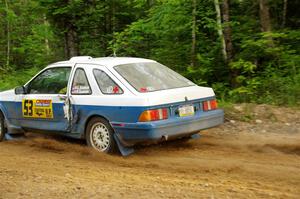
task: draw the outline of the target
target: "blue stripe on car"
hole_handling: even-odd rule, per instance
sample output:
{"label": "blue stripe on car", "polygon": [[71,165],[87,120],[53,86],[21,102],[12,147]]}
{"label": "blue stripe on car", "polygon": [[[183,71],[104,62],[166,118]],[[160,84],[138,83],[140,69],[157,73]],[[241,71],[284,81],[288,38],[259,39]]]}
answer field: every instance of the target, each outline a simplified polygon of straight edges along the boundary
{"label": "blue stripe on car", "polygon": [[[72,108],[73,113],[72,130],[68,129],[68,124],[62,110],[64,103],[53,103],[54,119],[35,119],[23,118],[22,113],[22,102],[0,102],[0,107],[6,107],[6,116],[9,122],[12,126],[16,126],[28,128],[33,128],[43,130],[50,130],[63,133],[73,137],[84,137],[85,129],[88,119],[94,116],[101,116],[107,119],[112,125],[118,137],[123,144],[128,146],[133,145],[138,142],[149,140],[159,140],[163,136],[180,136],[181,134],[192,133],[196,131],[214,126],[223,122],[223,110],[218,110],[203,112],[202,109],[201,102],[215,98],[210,96],[210,98],[200,99],[189,101],[184,101],[175,103],[156,106],[148,106],[144,107],[136,106],[103,106],[81,105],[73,105]],[[163,107],[168,107],[169,119],[151,122],[138,122],[138,119],[141,113],[146,110],[161,108]],[[179,117],[178,112],[178,106],[192,104],[196,112],[194,116],[183,117]]]}

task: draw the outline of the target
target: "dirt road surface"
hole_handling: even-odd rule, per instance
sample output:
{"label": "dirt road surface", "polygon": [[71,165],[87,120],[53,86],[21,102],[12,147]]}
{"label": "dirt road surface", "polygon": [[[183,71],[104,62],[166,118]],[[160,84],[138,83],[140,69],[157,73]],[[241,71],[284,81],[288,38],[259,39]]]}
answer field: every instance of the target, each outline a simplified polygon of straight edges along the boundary
{"label": "dirt road surface", "polygon": [[226,116],[227,123],[219,127],[201,132],[201,139],[187,141],[175,141],[152,146],[136,147],[136,153],[128,157],[112,156],[98,153],[87,147],[84,143],[59,137],[27,134],[25,139],[8,141],[0,143],[0,198],[296,198],[300,198],[300,111],[284,108],[275,108],[267,106],[260,106],[249,109],[248,106],[236,106],[234,111]]}

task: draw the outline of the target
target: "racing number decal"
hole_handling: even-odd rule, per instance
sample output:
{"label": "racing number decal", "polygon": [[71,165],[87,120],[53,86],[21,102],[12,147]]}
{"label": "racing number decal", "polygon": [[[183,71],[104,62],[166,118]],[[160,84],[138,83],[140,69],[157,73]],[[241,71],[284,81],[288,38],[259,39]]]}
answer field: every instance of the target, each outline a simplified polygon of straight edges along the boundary
{"label": "racing number decal", "polygon": [[26,117],[26,116],[31,117],[33,114],[33,100],[24,100],[22,105],[23,107],[23,116]]}
{"label": "racing number decal", "polygon": [[23,99],[22,102],[22,109],[23,117],[26,118],[40,118],[49,119],[53,118],[53,111],[52,104],[52,100],[45,100],[27,99]]}

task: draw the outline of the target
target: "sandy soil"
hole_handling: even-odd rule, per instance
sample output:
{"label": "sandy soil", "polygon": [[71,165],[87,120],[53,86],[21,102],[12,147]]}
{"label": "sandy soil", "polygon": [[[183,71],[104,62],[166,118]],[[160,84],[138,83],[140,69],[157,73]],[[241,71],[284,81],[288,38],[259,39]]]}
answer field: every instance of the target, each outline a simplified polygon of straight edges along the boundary
{"label": "sandy soil", "polygon": [[180,140],[153,146],[138,147],[135,154],[128,157],[112,156],[98,153],[85,146],[84,142],[58,137],[27,134],[25,139],[4,142],[0,143],[0,198],[299,198],[300,194],[300,111],[284,108],[276,108],[269,106],[258,106],[238,105],[226,115],[226,123],[218,128],[203,131],[201,139],[185,142]]}

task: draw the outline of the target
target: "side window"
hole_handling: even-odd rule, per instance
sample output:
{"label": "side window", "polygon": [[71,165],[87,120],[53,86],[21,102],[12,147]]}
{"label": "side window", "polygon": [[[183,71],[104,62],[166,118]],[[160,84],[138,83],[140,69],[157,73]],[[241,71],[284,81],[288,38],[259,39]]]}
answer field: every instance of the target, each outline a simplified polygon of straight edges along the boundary
{"label": "side window", "polygon": [[93,73],[94,73],[95,78],[100,89],[103,94],[122,94],[123,92],[123,91],[108,75],[104,72],[98,69],[94,69]]}
{"label": "side window", "polygon": [[71,93],[75,95],[87,95],[92,93],[87,77],[84,70],[82,68],[78,68],[75,73],[72,85]]}
{"label": "side window", "polygon": [[27,93],[32,94],[66,94],[71,68],[69,67],[58,67],[56,68],[51,68],[46,70],[40,74],[29,83],[27,87]]}

